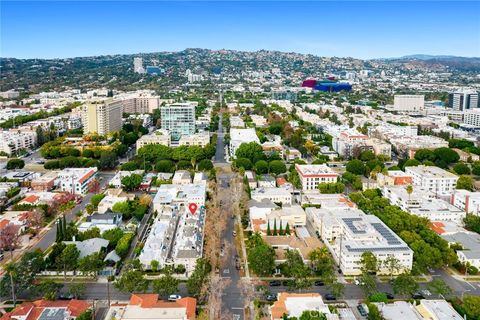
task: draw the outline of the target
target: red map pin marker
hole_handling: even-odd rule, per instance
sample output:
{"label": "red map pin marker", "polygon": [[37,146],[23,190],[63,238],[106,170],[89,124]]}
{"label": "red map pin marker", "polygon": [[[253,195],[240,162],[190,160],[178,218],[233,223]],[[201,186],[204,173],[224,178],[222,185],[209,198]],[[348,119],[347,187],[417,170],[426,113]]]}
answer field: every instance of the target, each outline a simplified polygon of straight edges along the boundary
{"label": "red map pin marker", "polygon": [[191,214],[195,214],[195,211],[196,213],[198,207],[196,203],[190,203],[188,207],[191,213]]}

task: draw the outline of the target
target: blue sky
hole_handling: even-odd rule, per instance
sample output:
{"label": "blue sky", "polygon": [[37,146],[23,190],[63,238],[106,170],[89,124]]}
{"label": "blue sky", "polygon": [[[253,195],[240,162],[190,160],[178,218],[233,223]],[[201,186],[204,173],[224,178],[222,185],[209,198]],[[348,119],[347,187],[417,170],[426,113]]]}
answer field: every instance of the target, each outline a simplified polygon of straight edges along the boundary
{"label": "blue sky", "polygon": [[480,56],[480,1],[462,2],[430,1],[412,2],[375,1],[365,2],[358,1],[342,2],[327,1],[315,2],[288,2],[282,1],[250,2],[159,2],[155,1],[139,2],[116,1],[98,2],[76,1],[50,2],[2,1],[0,3],[0,56],[23,58],[56,58],[110,54],[119,54],[182,50],[186,48],[232,49],[249,51],[263,49],[316,54],[323,56],[350,56],[360,58],[393,57],[417,53],[468,56]]}

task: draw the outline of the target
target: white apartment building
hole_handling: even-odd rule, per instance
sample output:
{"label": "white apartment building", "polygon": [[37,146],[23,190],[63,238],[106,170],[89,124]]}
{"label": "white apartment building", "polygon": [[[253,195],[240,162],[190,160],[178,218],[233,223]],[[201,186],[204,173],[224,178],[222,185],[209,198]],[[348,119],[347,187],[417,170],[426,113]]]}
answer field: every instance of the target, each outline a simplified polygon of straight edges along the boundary
{"label": "white apartment building", "polygon": [[9,155],[15,154],[19,151],[23,149],[28,150],[35,148],[37,144],[37,135],[35,131],[29,131],[25,130],[21,131],[13,129],[8,131],[0,131],[0,151],[2,151]]}
{"label": "white apartment building", "polygon": [[292,195],[290,191],[284,188],[270,187],[268,188],[258,188],[251,191],[251,199],[260,202],[265,199],[268,199],[275,203],[292,204]]}
{"label": "white apartment building", "polygon": [[467,190],[463,190],[459,189],[460,190],[455,190],[451,197],[451,204],[467,213],[470,213],[476,215],[480,215],[480,192],[472,192]]}
{"label": "white apartment building", "polygon": [[[164,267],[168,265],[184,265],[187,271],[187,277],[194,270],[197,259],[202,257],[203,247],[204,225],[206,213],[205,207],[206,187],[205,183],[181,185],[169,184],[161,185],[153,200],[153,210],[158,213],[146,241],[138,260],[149,270],[151,261],[155,260],[160,263],[160,267]],[[189,208],[192,203],[196,204],[197,208],[195,212],[192,213]]]}
{"label": "white apartment building", "polygon": [[136,142],[136,151],[138,154],[138,150],[143,147],[150,144],[159,145],[170,146],[171,142],[171,140],[169,132],[165,130],[159,129],[150,134],[141,136]]}
{"label": "white apartment building", "polygon": [[464,112],[464,121],[462,121],[466,124],[478,127],[480,127],[480,109],[472,109]]}
{"label": "white apartment building", "polygon": [[205,131],[206,132],[201,132],[194,134],[181,136],[180,140],[179,141],[179,146],[184,146],[182,145],[191,146],[197,146],[204,147],[208,144],[210,143],[210,136],[209,132]]}
{"label": "white apartment building", "polygon": [[66,168],[61,171],[58,176],[59,186],[61,191],[84,195],[84,194],[88,193],[88,186],[90,182],[94,179],[97,173],[98,169],[95,167],[91,167],[89,168]]}
{"label": "white apartment building", "polygon": [[141,74],[145,73],[145,70],[143,66],[143,58],[141,57],[135,57],[133,63],[134,68],[134,72],[137,73]]}
{"label": "white apartment building", "polygon": [[251,118],[253,123],[254,123],[256,127],[265,127],[267,124],[267,119],[261,115],[251,114],[250,117]]}
{"label": "white apartment building", "polygon": [[15,99],[19,97],[20,93],[18,91],[12,90],[7,90],[9,91],[0,92],[0,97],[6,99]]}
{"label": "white apartment building", "polygon": [[424,109],[424,95],[395,95],[394,98],[394,103],[393,107],[395,111],[406,112],[416,112],[420,111]]}
{"label": "white apartment building", "polygon": [[460,225],[465,217],[465,212],[444,200],[435,198],[435,194],[427,189],[420,187],[413,187],[413,192],[409,195],[406,190],[406,186],[384,186],[382,192],[384,197],[388,199],[392,205],[398,205],[402,210],[423,218],[426,218],[431,221],[450,221]]}
{"label": "white apartment building", "polygon": [[123,109],[121,101],[106,100],[108,101],[87,104],[81,107],[83,111],[82,118],[85,134],[96,133],[100,135],[104,135],[121,130],[122,126],[122,113]]}
{"label": "white apartment building", "polygon": [[245,124],[242,118],[238,116],[231,116],[230,119],[230,127],[233,128],[245,128]]}
{"label": "white apartment building", "polygon": [[195,108],[197,103],[190,102],[181,103],[171,104],[160,108],[161,116],[161,128],[170,132],[172,140],[179,140],[181,136],[186,135],[190,135],[195,133]]}
{"label": "white apartment building", "polygon": [[[413,252],[403,240],[399,237],[390,229],[377,217],[373,215],[367,215],[362,211],[358,209],[348,208],[335,208],[331,209],[306,207],[307,222],[317,231],[342,271],[343,275],[357,275],[361,274],[361,255],[368,251],[373,253],[376,257],[378,261],[384,261],[387,257],[392,256],[398,260],[401,267],[395,272],[400,273],[411,270],[413,261]],[[382,266],[377,273],[381,274],[387,274],[390,272]]]}
{"label": "white apartment building", "polygon": [[256,143],[260,144],[260,141],[256,133],[255,129],[251,128],[245,129],[230,128],[230,134],[229,153],[231,158],[235,158],[236,156],[236,151],[241,144],[244,143],[256,142]]}
{"label": "white apartment building", "polygon": [[302,184],[302,190],[313,190],[317,189],[320,183],[333,183],[337,182],[338,174],[325,164],[305,165],[295,164],[295,168],[299,174],[300,180]]}
{"label": "white apartment building", "polygon": [[449,195],[453,193],[455,189],[458,176],[435,166],[429,166],[419,165],[421,166],[409,167],[405,167],[405,173],[412,176],[413,186],[420,186],[434,193],[436,196],[441,195]]}

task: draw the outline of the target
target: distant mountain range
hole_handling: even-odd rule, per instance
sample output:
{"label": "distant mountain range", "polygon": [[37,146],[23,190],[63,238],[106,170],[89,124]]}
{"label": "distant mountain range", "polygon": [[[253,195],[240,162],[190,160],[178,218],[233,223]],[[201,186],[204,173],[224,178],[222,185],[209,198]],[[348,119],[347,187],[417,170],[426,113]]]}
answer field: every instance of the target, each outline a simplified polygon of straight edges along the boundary
{"label": "distant mountain range", "polygon": [[407,60],[411,59],[422,60],[443,59],[480,59],[480,57],[465,57],[461,56],[445,55],[438,55],[418,54],[411,54],[413,55],[408,55],[400,57],[392,58],[387,58],[384,60],[402,60],[406,59]]}

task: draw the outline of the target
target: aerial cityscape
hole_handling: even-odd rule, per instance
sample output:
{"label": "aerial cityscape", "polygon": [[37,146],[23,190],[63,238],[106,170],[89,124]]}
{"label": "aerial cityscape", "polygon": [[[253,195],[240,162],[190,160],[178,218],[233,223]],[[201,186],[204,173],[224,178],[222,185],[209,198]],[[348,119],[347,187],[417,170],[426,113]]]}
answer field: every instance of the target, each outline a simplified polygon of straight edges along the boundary
{"label": "aerial cityscape", "polygon": [[0,320],[432,320],[480,320],[480,2],[312,1],[223,2],[39,1],[1,1],[0,14]]}

